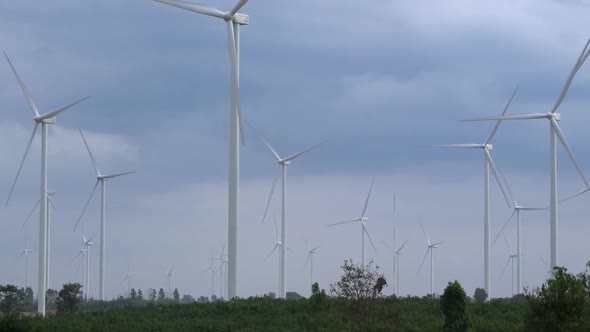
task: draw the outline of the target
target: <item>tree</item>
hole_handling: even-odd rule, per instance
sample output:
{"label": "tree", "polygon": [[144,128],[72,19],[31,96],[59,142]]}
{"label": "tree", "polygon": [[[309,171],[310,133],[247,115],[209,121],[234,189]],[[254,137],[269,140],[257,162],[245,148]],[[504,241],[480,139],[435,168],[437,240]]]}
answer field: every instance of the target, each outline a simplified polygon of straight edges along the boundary
{"label": "tree", "polygon": [[135,299],[137,297],[137,293],[135,289],[133,288],[131,288],[130,293],[130,297],[131,299]]}
{"label": "tree", "polygon": [[173,292],[173,297],[175,302],[179,302],[180,300],[180,296],[178,291],[176,287]]}
{"label": "tree", "polygon": [[138,300],[143,301],[144,301],[143,293],[141,289],[138,289],[137,294],[137,296]]}
{"label": "tree", "polygon": [[198,302],[204,303],[205,302],[209,302],[209,298],[205,296],[201,296],[198,298]]}
{"label": "tree", "polygon": [[151,301],[155,301],[156,299],[156,290],[152,288],[149,288],[148,291],[148,299]]}
{"label": "tree", "polygon": [[211,297],[211,301],[213,302],[218,300],[217,296],[216,295],[212,295]]}
{"label": "tree", "polygon": [[270,292],[264,296],[267,298],[272,299],[276,299],[276,293],[272,292]]}
{"label": "tree", "polygon": [[29,286],[24,290],[25,298],[25,304],[28,305],[32,305],[34,301],[34,296],[32,288]]}
{"label": "tree", "polygon": [[163,288],[160,288],[159,292],[158,293],[158,301],[164,301],[166,297]]}
{"label": "tree", "polygon": [[476,303],[484,303],[487,299],[488,295],[484,288],[476,288],[474,294],[474,299]]}
{"label": "tree", "polygon": [[323,311],[329,309],[330,305],[326,294],[324,289],[320,290],[319,284],[316,281],[312,286],[312,294],[309,300],[312,312],[318,312]]}
{"label": "tree", "polygon": [[185,294],[180,301],[183,303],[190,303],[195,302],[195,300],[191,295],[187,294]]}
{"label": "tree", "polygon": [[63,289],[59,291],[57,299],[57,313],[73,313],[77,311],[81,300],[82,292],[81,290],[82,286],[78,283],[67,283],[63,285]]}
{"label": "tree", "polygon": [[23,290],[13,285],[8,285],[4,286],[0,285],[0,311],[2,315],[6,316],[14,314],[19,311],[22,307],[25,301],[25,294]]}
{"label": "tree", "polygon": [[560,331],[583,330],[584,322],[583,315],[588,296],[586,292],[583,278],[578,279],[574,275],[567,273],[567,269],[563,267],[554,267],[553,272],[553,277],[549,279],[546,283],[530,292],[525,288],[525,295],[529,306],[529,310],[525,318],[525,326],[527,330],[536,331]]}
{"label": "tree", "polygon": [[298,300],[303,298],[303,296],[302,296],[296,292],[286,292],[285,297],[286,295],[286,300]]}
{"label": "tree", "polygon": [[46,298],[47,306],[52,306],[56,305],[56,303],[58,295],[58,291],[54,289],[47,289],[46,294]]}
{"label": "tree", "polygon": [[469,328],[470,322],[469,316],[467,310],[467,297],[465,292],[459,282],[455,280],[454,282],[449,282],[447,287],[445,289],[443,294],[440,299],[441,309],[445,317],[445,322],[442,329],[449,331],[465,331]]}

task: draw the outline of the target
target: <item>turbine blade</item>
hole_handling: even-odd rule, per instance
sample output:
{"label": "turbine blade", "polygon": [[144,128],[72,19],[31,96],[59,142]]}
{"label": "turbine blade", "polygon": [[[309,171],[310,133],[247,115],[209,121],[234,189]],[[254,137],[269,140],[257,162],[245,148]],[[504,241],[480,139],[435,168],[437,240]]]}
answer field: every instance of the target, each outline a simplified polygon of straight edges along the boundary
{"label": "turbine blade", "polygon": [[226,14],[219,10],[200,4],[190,3],[182,1],[174,0],[154,0],[154,1],[173,6],[183,9],[202,14],[210,16],[224,19],[226,18]]}
{"label": "turbine blade", "polygon": [[420,220],[419,219],[419,224],[422,231],[425,237],[425,239],[427,242],[428,246],[430,246],[430,244],[431,244],[428,236]]}
{"label": "turbine blade", "polygon": [[500,116],[484,117],[478,118],[474,118],[461,120],[462,122],[485,121],[509,120],[515,120],[538,119],[543,119],[547,118],[547,114],[545,113],[529,113],[525,114],[519,114]]}
{"label": "turbine blade", "polygon": [[491,247],[493,247],[497,241],[500,236],[501,235],[502,235],[505,229],[510,222],[514,215],[515,215],[516,211],[516,209],[514,209],[513,212],[508,220],[502,227],[500,231],[497,235],[492,243]]}
{"label": "turbine blade", "polygon": [[29,150],[36,133],[38,127],[38,123],[36,121],[32,132],[32,133],[28,142],[23,156],[21,160],[21,162],[17,171],[17,173],[10,190],[9,193],[7,200],[5,204],[5,208],[7,206],[13,192],[13,191],[18,179],[23,166]]}
{"label": "turbine blade", "polygon": [[582,52],[576,62],[565,83],[557,99],[552,108],[551,113],[555,113],[566,96],[575,75],[579,69],[583,64],[587,57],[586,50],[588,47],[588,42],[584,48]]}
{"label": "turbine blade", "polygon": [[574,194],[575,195],[570,196],[567,198],[559,201],[560,204],[564,202],[568,201],[576,197],[589,191],[590,191],[590,188],[586,188],[586,189],[581,190]]}
{"label": "turbine blade", "polygon": [[319,143],[307,149],[292,155],[285,158],[283,161],[291,161],[308,152],[322,145],[322,143]]}
{"label": "turbine blade", "polygon": [[422,261],[418,270],[417,275],[419,274],[424,263],[428,254],[429,250],[431,250],[430,245],[427,249]]}
{"label": "turbine blade", "polygon": [[374,183],[375,179],[374,176],[366,199],[365,204],[362,211],[361,217],[362,219],[365,215],[368,205],[368,204],[372,190]]}
{"label": "turbine blade", "polygon": [[377,251],[371,238],[364,222],[362,222],[362,226],[364,231],[368,238],[372,247],[373,248],[375,253],[377,253]]}
{"label": "turbine blade", "polygon": [[310,257],[312,253],[312,251],[308,251],[310,252],[308,253],[306,261],[304,265],[303,270],[304,272],[306,269],[306,267],[309,261]]}
{"label": "turbine blade", "polygon": [[95,158],[92,153],[86,140],[81,129],[79,129],[80,134],[86,147],[88,153],[94,168],[97,176],[100,176],[100,172],[97,166],[97,163]]}
{"label": "turbine blade", "polygon": [[4,54],[12,70],[15,75],[20,86],[26,98],[30,108],[32,110],[33,114],[34,117],[39,116],[38,110],[32,97],[26,86],[20,77],[10,60],[6,52]]}
{"label": "turbine blade", "polygon": [[533,211],[546,211],[550,209],[548,208],[532,207],[521,207],[520,210]]}
{"label": "turbine blade", "polygon": [[[495,135],[498,129],[501,122],[501,120],[498,120],[494,126],[484,142],[484,144],[488,144],[492,139]],[[514,91],[504,109],[502,113],[501,112],[501,116],[505,115],[511,103],[519,88],[519,85],[517,85]]]}
{"label": "turbine blade", "polygon": [[47,199],[52,209],[53,207],[54,211],[56,209],[54,204],[53,201],[49,195],[48,194]]}
{"label": "turbine blade", "polygon": [[318,246],[312,249],[311,248],[311,252],[314,252],[322,246]]}
{"label": "turbine blade", "polygon": [[355,222],[360,221],[360,218],[358,218],[351,220],[347,221],[339,222],[327,225],[329,227],[342,224],[351,223]]}
{"label": "turbine blade", "polygon": [[257,135],[262,142],[267,148],[275,157],[278,160],[276,161],[280,161],[281,159],[279,155],[276,151],[262,136],[263,135],[258,134]]}
{"label": "turbine blade", "polygon": [[75,231],[83,216],[93,196],[94,192],[95,192],[100,180],[97,180],[93,189],[78,219],[74,227],[73,231]]}
{"label": "turbine blade", "polygon": [[502,278],[511,260],[511,257],[509,257],[505,265],[499,278],[500,279]]}
{"label": "turbine blade", "polygon": [[498,184],[508,206],[509,207],[511,207],[511,203],[503,187],[502,182],[499,177],[498,173],[492,158],[491,155],[487,149],[484,149],[485,155],[486,158],[494,176]]}
{"label": "turbine blade", "polygon": [[447,148],[482,148],[482,144],[433,144],[431,145],[424,145],[421,147],[428,147]]}
{"label": "turbine blade", "polygon": [[274,252],[279,245],[278,243],[276,244],[275,245],[272,250],[265,259],[264,262],[265,264]]}
{"label": "turbine blade", "polygon": [[512,254],[511,248],[506,237],[504,236],[503,236],[505,244],[508,249],[511,256]]}
{"label": "turbine blade", "polygon": [[436,246],[446,242],[446,240],[442,241],[440,241],[432,244],[432,246]]}
{"label": "turbine blade", "polygon": [[387,248],[393,251],[395,249],[393,248],[388,244],[384,241],[381,241],[382,244]]}
{"label": "turbine blade", "polygon": [[277,243],[279,238],[277,223],[277,219],[275,214],[273,219],[274,221],[275,236],[277,240]]}
{"label": "turbine blade", "polygon": [[408,238],[397,251],[399,253],[401,253],[401,251],[407,243],[409,240]]}
{"label": "turbine blade", "polygon": [[52,118],[56,116],[62,112],[76,105],[89,98],[91,97],[85,97],[70,104],[62,107],[58,109],[46,113],[39,116],[38,117],[39,120],[44,120]]}
{"label": "turbine blade", "polygon": [[233,16],[240,10],[240,8],[246,4],[248,0],[238,0],[234,6],[233,6],[229,12],[230,15]]}
{"label": "turbine blade", "polygon": [[515,206],[517,205],[513,194],[507,181],[501,169],[498,170],[503,181],[505,185],[510,199],[513,203],[514,207]]}
{"label": "turbine blade", "polygon": [[264,224],[265,219],[267,215],[268,211],[272,198],[279,176],[279,172],[278,171],[273,181],[266,205],[262,220],[262,222],[260,223]]}
{"label": "turbine blade", "polygon": [[239,131],[240,139],[242,144],[245,144],[245,140],[243,130],[243,120],[241,112],[238,76],[237,65],[237,58],[238,56],[235,43],[235,39],[232,20],[226,22],[227,27],[228,31],[228,38],[227,38],[229,54],[230,70],[231,90],[231,94],[235,99],[236,106],[232,104],[232,113],[233,111],[233,107],[235,106],[237,110]]}
{"label": "turbine blade", "polygon": [[110,179],[126,175],[131,174],[133,174],[137,172],[135,171],[128,171],[130,172],[126,172],[113,174],[101,176],[101,178],[107,180],[105,179]]}
{"label": "turbine blade", "polygon": [[40,200],[38,200],[27,216],[25,220],[22,225],[23,228],[27,223],[30,218],[39,204],[40,202]]}
{"label": "turbine blade", "polygon": [[574,156],[564,135],[556,121],[552,117],[551,122],[551,124],[563,147],[566,151],[570,159],[571,160],[587,188],[590,188],[590,186],[579,165]]}

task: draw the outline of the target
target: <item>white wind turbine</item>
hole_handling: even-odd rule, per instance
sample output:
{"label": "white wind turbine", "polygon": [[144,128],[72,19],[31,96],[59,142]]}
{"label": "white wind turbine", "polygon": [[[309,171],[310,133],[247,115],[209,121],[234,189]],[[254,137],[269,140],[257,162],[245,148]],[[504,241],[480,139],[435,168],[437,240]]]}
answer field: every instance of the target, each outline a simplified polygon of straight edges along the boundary
{"label": "white wind turbine", "polygon": [[87,278],[86,273],[87,273],[86,268],[86,257],[87,253],[84,244],[76,256],[71,260],[70,264],[79,257],[82,256],[82,269],[83,275],[81,284],[82,284],[83,293],[84,297],[87,292],[87,286],[86,282]]}
{"label": "white wind turbine", "polygon": [[[483,151],[484,165],[484,247],[484,287],[487,294],[490,295],[490,212],[489,171],[491,170],[508,205],[510,208],[510,202],[507,197],[495,166],[490,152],[493,148],[491,141],[495,135],[502,120],[497,120],[491,131],[483,142],[484,143],[468,144],[457,144],[435,145],[428,145],[431,147],[453,148],[472,149],[480,149]],[[514,91],[504,109],[501,116],[505,115],[514,97],[518,90],[518,85]]]}
{"label": "white wind turbine", "polygon": [[33,114],[34,125],[32,133],[29,139],[15,178],[12,184],[5,206],[7,206],[10,199],[37,130],[40,124],[42,129],[41,142],[41,167],[40,204],[39,245],[38,292],[38,307],[37,311],[41,316],[45,316],[47,281],[47,255],[47,199],[47,165],[48,130],[47,125],[56,123],[56,116],[71,107],[85,100],[90,97],[84,98],[65,106],[43,114],[39,114],[38,109],[32,97],[27,88],[12,64],[6,53],[4,53],[7,60],[27,100],[29,106]]}
{"label": "white wind turbine", "polygon": [[168,279],[168,291],[169,297],[172,297],[171,288],[171,279],[174,275],[174,267],[173,267],[168,271],[167,275]]}
{"label": "white wind turbine", "polygon": [[317,249],[321,248],[320,247],[320,246],[315,247],[315,248],[308,250],[308,253],[306,261],[304,267],[304,271],[308,263],[310,263],[310,284],[312,287],[314,283],[313,276],[313,255],[317,253]]}
{"label": "white wind turbine", "polygon": [[75,231],[83,216],[94,194],[99,183],[101,184],[101,203],[100,226],[100,244],[99,267],[99,300],[105,300],[104,294],[105,272],[105,262],[106,240],[106,227],[105,223],[106,205],[106,181],[118,177],[129,174],[135,173],[135,171],[111,174],[104,175],[100,173],[95,159],[83,134],[80,129],[80,133],[96,173],[96,182],[88,199],[74,227],[74,231]]}
{"label": "white wind turbine", "polygon": [[132,279],[135,275],[130,272],[130,265],[128,265],[128,272],[123,280],[123,281],[127,280],[128,282],[128,293],[129,299],[131,296],[131,287]]}
{"label": "white wind turbine", "polygon": [[439,248],[437,246],[447,241],[440,241],[435,243],[431,243],[431,242],[423,227],[421,222],[420,221],[420,226],[425,237],[425,239],[427,243],[427,249],[420,266],[417,274],[419,274],[429,252],[430,252],[430,295],[434,297],[433,284],[433,277],[434,273],[433,271],[434,267],[433,262],[433,252],[435,248]]}
{"label": "white wind turbine", "polygon": [[154,0],[159,2],[197,13],[222,19],[226,22],[227,30],[227,40],[229,53],[231,90],[230,119],[229,158],[229,176],[228,223],[228,296],[230,300],[238,295],[238,237],[239,175],[239,143],[242,125],[241,126],[239,91],[239,81],[240,25],[249,25],[249,16],[237,12],[244,6],[248,0],[238,0],[230,10],[225,12],[204,5],[175,0]]}
{"label": "white wind turbine", "polygon": [[[286,205],[287,167],[293,160],[316,148],[321,145],[321,143],[289,156],[285,158],[281,158],[274,148],[260,135],[258,136],[263,143],[273,155],[281,168],[282,178],[282,204],[281,219],[280,264],[280,279],[279,298],[286,298],[287,285],[286,284],[286,263],[287,259],[286,255],[287,247],[287,239],[286,235],[287,231],[286,214]],[[278,173],[273,183],[266,206],[262,222],[264,222],[272,197],[278,177]]]}
{"label": "white wind turbine", "polygon": [[508,266],[508,264],[511,264],[511,278],[512,296],[514,296],[515,295],[514,290],[514,258],[518,258],[518,254],[513,254],[506,238],[504,236],[505,243],[509,252],[508,260],[507,261],[504,267],[500,276],[500,280],[502,278]]}
{"label": "white wind turbine", "polygon": [[328,225],[329,227],[337,225],[349,223],[360,222],[362,227],[361,240],[362,246],[361,263],[363,268],[365,268],[365,233],[369,240],[374,251],[376,254],[376,249],[370,236],[366,228],[366,222],[368,221],[368,217],[365,215],[367,210],[368,204],[374,183],[374,179],[373,179],[360,217],[347,221],[340,222]]}
{"label": "white wind turbine", "polygon": [[546,208],[530,207],[519,205],[516,200],[515,200],[509,185],[502,173],[501,174],[503,179],[507,190],[510,197],[513,203],[513,212],[507,222],[503,226],[498,234],[494,240],[492,246],[494,245],[506,228],[516,213],[516,224],[517,246],[517,251],[515,255],[517,268],[517,275],[516,282],[517,294],[521,294],[522,287],[521,286],[521,268],[522,264],[521,259],[522,254],[521,250],[522,246],[521,241],[521,228],[520,217],[521,211],[532,211],[549,210]]}
{"label": "white wind turbine", "polygon": [[32,252],[32,250],[28,248],[27,244],[27,240],[26,233],[25,234],[25,238],[24,249],[20,255],[22,257],[24,254],[25,258],[25,290],[28,286],[28,260],[29,256]]}
{"label": "white wind turbine", "polygon": [[86,286],[85,294],[85,298],[88,298],[88,296],[90,289],[90,276],[89,278],[90,272],[90,246],[94,245],[94,241],[93,243],[92,240],[94,236],[92,238],[88,239],[83,235],[82,234],[83,247],[85,251],[85,288]]}
{"label": "white wind turbine", "polygon": [[[400,260],[400,256],[403,252],[403,249],[409,240],[408,238],[399,248],[395,249],[396,248],[390,246],[386,243],[384,243],[385,246],[392,251],[394,259],[393,260],[394,267],[393,269],[395,277],[394,292],[395,295],[399,296],[400,271],[400,266],[399,264]],[[393,242],[395,246],[395,224],[394,226],[394,240]]]}
{"label": "white wind turbine", "polygon": [[571,160],[584,183],[585,189],[574,196],[590,190],[590,185],[583,174],[557,121],[560,121],[560,115],[557,110],[565,98],[575,75],[581,67],[590,54],[590,39],[589,39],[577,60],[550,112],[546,113],[532,113],[524,114],[506,115],[499,117],[487,117],[475,119],[463,120],[466,121],[487,121],[510,120],[522,120],[545,119],[549,120],[550,156],[551,163],[550,180],[550,265],[552,268],[558,265],[558,214],[557,207],[558,203],[557,194],[557,160],[556,151],[557,149],[556,138],[558,139]]}
{"label": "white wind turbine", "polygon": [[[277,223],[276,216],[274,219],[274,224],[275,232],[276,242],[273,248],[267,256],[264,261],[266,263],[271,256],[276,250],[276,249],[281,247],[281,241],[278,232]],[[282,266],[280,263],[282,258],[279,254],[279,267],[278,271],[279,285],[279,293],[282,286],[282,276],[281,278],[282,272]]]}
{"label": "white wind turbine", "polygon": [[214,294],[214,281],[216,269],[213,262],[215,261],[214,254],[212,251],[212,255],[210,261],[210,266],[202,271],[203,272],[211,271],[211,298]]}

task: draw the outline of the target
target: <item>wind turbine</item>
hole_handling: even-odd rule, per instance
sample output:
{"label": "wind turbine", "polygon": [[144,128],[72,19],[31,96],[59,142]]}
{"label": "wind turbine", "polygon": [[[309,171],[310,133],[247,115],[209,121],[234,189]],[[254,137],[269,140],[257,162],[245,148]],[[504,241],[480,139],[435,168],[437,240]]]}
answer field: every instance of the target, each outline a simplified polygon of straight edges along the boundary
{"label": "wind turbine", "polygon": [[304,271],[309,261],[310,265],[310,285],[314,286],[313,285],[314,281],[313,280],[313,255],[317,253],[317,251],[315,251],[321,247],[319,246],[315,247],[315,248],[308,250],[308,254],[304,267]]}
{"label": "wind turbine", "polygon": [[86,277],[85,283],[86,285],[86,299],[88,296],[90,285],[89,277],[90,273],[90,267],[89,269],[90,263],[90,246],[94,245],[94,241],[93,243],[92,240],[94,236],[92,238],[88,239],[83,235],[82,236],[83,246],[85,250],[86,254],[85,260]]}
{"label": "wind turbine", "polygon": [[463,121],[487,121],[510,120],[522,120],[545,119],[549,120],[550,156],[551,160],[550,183],[550,263],[551,269],[558,265],[558,212],[557,207],[558,203],[557,194],[557,173],[556,138],[558,139],[571,160],[584,183],[585,187],[579,194],[584,192],[590,190],[590,186],[582,172],[557,121],[560,121],[560,115],[557,110],[566,96],[574,77],[585,61],[590,54],[590,39],[589,39],[577,60],[550,112],[546,113],[532,113],[524,114],[506,115],[499,117],[487,117],[475,119],[469,119]]}
{"label": "wind turbine", "polygon": [[173,274],[174,270],[174,267],[173,267],[168,271],[167,275],[168,279],[168,291],[169,297],[172,297],[171,288],[171,278],[175,275]]}
{"label": "wind turbine", "polygon": [[45,317],[47,283],[46,279],[47,275],[47,262],[46,258],[47,252],[47,199],[47,163],[48,131],[47,125],[56,123],[56,116],[73,106],[87,99],[88,97],[81,99],[70,104],[43,114],[39,114],[38,109],[30,93],[11,62],[6,53],[4,53],[7,60],[27,100],[29,106],[33,114],[34,126],[16,175],[11,187],[5,206],[7,206],[10,199],[37,130],[40,124],[42,129],[41,142],[41,167],[40,204],[39,245],[38,292],[38,306],[37,313]]}
{"label": "wind turbine", "polygon": [[[484,239],[484,287],[487,294],[491,294],[490,290],[490,219],[489,178],[489,171],[491,170],[508,205],[510,208],[510,202],[504,190],[490,152],[493,148],[491,141],[495,135],[502,120],[497,120],[489,134],[481,144],[456,144],[434,145],[427,145],[430,147],[454,148],[469,149],[480,149],[483,151],[484,165]],[[514,97],[518,90],[518,86],[517,86],[511,96],[503,110],[501,116],[505,115]]]}
{"label": "wind turbine", "polygon": [[[276,250],[276,249],[281,247],[281,240],[278,233],[276,216],[275,215],[274,222],[275,234],[276,238],[276,242],[273,248],[267,256],[264,261],[266,263],[271,256]],[[282,286],[282,264],[280,264],[282,258],[279,254],[279,267],[278,271],[279,281],[279,294]]]}
{"label": "wind turbine", "polygon": [[204,5],[175,0],[154,0],[159,2],[197,13],[222,19],[226,22],[227,30],[227,39],[229,54],[231,89],[230,120],[229,159],[228,236],[228,260],[229,264],[228,275],[228,296],[230,300],[238,295],[238,237],[237,230],[238,226],[239,188],[239,143],[242,125],[241,124],[239,92],[239,79],[240,25],[249,25],[249,16],[237,12],[249,0],[238,0],[230,10],[225,12]]}
{"label": "wind turbine", "polygon": [[87,292],[87,288],[88,286],[86,282],[87,278],[86,273],[87,273],[86,268],[86,258],[87,252],[85,246],[83,245],[76,256],[71,260],[70,264],[79,257],[82,256],[82,268],[83,276],[82,280],[83,292],[84,296]]}
{"label": "wind turbine", "polygon": [[210,261],[210,266],[202,271],[203,272],[211,271],[211,298],[214,294],[214,280],[216,269],[213,263],[215,259],[214,256],[213,251],[212,254]]}
{"label": "wind turbine", "polygon": [[340,222],[328,225],[329,227],[337,225],[349,223],[360,222],[362,227],[362,231],[361,235],[362,241],[362,248],[361,263],[364,270],[365,266],[365,233],[369,240],[374,251],[376,254],[376,249],[370,236],[366,228],[366,224],[364,224],[368,221],[368,217],[365,215],[367,209],[369,200],[372,190],[374,182],[374,179],[373,179],[360,217],[347,221]]}
{"label": "wind turbine", "polygon": [[546,208],[530,207],[519,205],[515,199],[511,191],[510,187],[503,174],[501,173],[503,179],[511,201],[513,202],[513,212],[507,222],[503,226],[498,234],[494,240],[492,246],[494,245],[516,213],[517,251],[515,255],[516,260],[517,264],[517,280],[516,282],[517,294],[521,294],[521,254],[522,256],[521,247],[521,230],[520,215],[521,211],[530,211],[549,210]]}
{"label": "wind turbine", "polygon": [[[399,290],[400,270],[399,263],[400,259],[400,255],[403,253],[403,249],[409,240],[408,238],[397,250],[396,248],[388,245],[385,242],[384,245],[385,245],[392,251],[394,259],[393,261],[394,265],[394,272],[396,280],[394,290],[394,294],[398,296],[399,296]],[[394,244],[395,242],[395,235],[394,236]],[[395,230],[394,233],[395,234]]]}
{"label": "wind turbine", "polygon": [[[286,263],[287,259],[286,255],[287,247],[287,241],[286,234],[287,230],[286,215],[286,199],[287,173],[287,166],[291,164],[292,161],[321,145],[321,143],[291,155],[285,158],[281,158],[274,148],[261,136],[259,134],[259,138],[272,154],[281,168],[282,174],[282,209],[280,257],[281,255],[280,264],[280,279],[279,298],[286,298]],[[273,183],[266,206],[262,222],[264,222],[278,177],[278,173]]]}
{"label": "wind turbine", "polygon": [[502,278],[509,264],[511,263],[511,278],[512,296],[514,296],[515,295],[514,290],[514,258],[518,258],[518,254],[513,254],[506,238],[504,236],[505,243],[509,252],[509,256],[500,276],[500,280]]}
{"label": "wind turbine", "polygon": [[24,249],[20,255],[22,257],[24,254],[25,258],[25,290],[28,286],[28,262],[29,254],[33,253],[32,252],[32,250],[28,248],[27,244],[27,240],[26,233],[25,234],[25,240]]}
{"label": "wind turbine", "polygon": [[427,244],[427,249],[422,261],[422,262],[419,268],[418,273],[419,274],[429,252],[430,252],[430,293],[434,298],[433,283],[433,273],[434,275],[433,268],[434,268],[433,261],[433,252],[435,248],[439,248],[437,246],[447,241],[440,241],[435,243],[431,243],[431,242],[423,227],[422,223],[420,221],[420,226],[425,237]]}
{"label": "wind turbine", "polygon": [[99,300],[105,300],[104,295],[105,271],[106,230],[105,220],[106,208],[106,181],[121,176],[135,173],[135,171],[110,174],[105,175],[101,174],[97,166],[97,163],[81,130],[79,130],[96,173],[96,183],[74,227],[74,231],[75,231],[83,216],[94,194],[99,183],[101,184],[101,206],[100,229],[100,245],[99,268]]}
{"label": "wind turbine", "polygon": [[130,268],[128,265],[128,272],[123,281],[128,280],[128,296],[131,297],[131,287],[132,277],[136,276],[130,272]]}

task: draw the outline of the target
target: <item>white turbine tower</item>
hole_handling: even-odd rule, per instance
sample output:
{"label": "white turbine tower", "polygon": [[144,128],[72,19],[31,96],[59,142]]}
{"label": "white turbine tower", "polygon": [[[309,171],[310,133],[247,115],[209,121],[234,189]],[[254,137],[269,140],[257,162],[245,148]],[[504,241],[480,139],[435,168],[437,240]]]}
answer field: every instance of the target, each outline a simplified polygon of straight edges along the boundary
{"label": "white turbine tower", "polygon": [[434,296],[433,283],[434,268],[433,261],[433,252],[435,248],[439,248],[437,246],[447,241],[440,241],[432,244],[421,223],[420,222],[420,226],[425,237],[425,239],[427,243],[427,249],[420,266],[417,274],[419,274],[429,252],[430,252],[430,294],[433,298]]}
{"label": "white turbine tower", "polygon": [[56,123],[56,116],[71,107],[90,97],[86,97],[68,105],[43,114],[39,114],[38,109],[32,97],[27,88],[12,64],[6,53],[4,54],[27,100],[29,106],[33,114],[34,126],[16,175],[11,187],[5,206],[8,204],[31,145],[40,124],[42,129],[41,142],[41,183],[40,204],[39,245],[38,292],[38,307],[37,311],[39,315],[45,316],[47,281],[46,282],[47,272],[47,221],[47,164],[48,130],[47,125]]}
{"label": "white turbine tower", "polygon": [[374,179],[373,179],[360,217],[356,218],[352,220],[340,222],[328,225],[329,227],[337,225],[349,223],[360,222],[362,227],[361,240],[362,247],[361,254],[361,263],[364,270],[365,267],[365,233],[369,240],[374,251],[376,254],[376,249],[370,236],[366,228],[366,222],[368,221],[368,217],[365,215],[367,210],[368,204],[374,183]]}
{"label": "white turbine tower", "polygon": [[24,249],[20,255],[22,257],[24,254],[25,258],[25,290],[28,286],[28,260],[29,256],[32,252],[32,250],[28,248],[27,243],[27,241],[26,232],[25,235]]}
{"label": "white turbine tower", "polygon": [[508,266],[508,264],[511,264],[511,278],[512,296],[514,296],[515,295],[514,290],[514,258],[518,258],[518,254],[513,254],[513,253],[510,247],[506,238],[504,236],[504,240],[506,245],[509,252],[508,260],[507,261],[504,267],[500,276],[500,280],[502,278]]}
{"label": "white turbine tower", "polygon": [[[490,143],[496,133],[501,122],[501,120],[497,120],[491,131],[486,138],[481,144],[457,144],[435,145],[428,145],[431,147],[453,148],[472,149],[480,149],[483,151],[484,167],[484,221],[484,286],[486,293],[490,296],[491,292],[490,287],[490,224],[489,173],[490,168],[496,180],[509,207],[510,207],[510,202],[507,197],[490,153],[494,146]],[[518,90],[518,85],[514,91],[504,109],[501,116],[505,115],[514,97]]]}
{"label": "white turbine tower", "polygon": [[88,298],[88,296],[90,289],[90,276],[89,278],[90,272],[90,246],[94,245],[94,241],[93,243],[92,240],[94,236],[92,238],[88,239],[83,235],[82,236],[83,245],[85,252],[85,285],[85,298]]}
{"label": "white turbine tower", "polygon": [[317,249],[321,248],[320,247],[320,246],[315,247],[315,248],[308,250],[308,253],[306,261],[304,267],[304,272],[308,263],[310,263],[310,286],[313,286],[314,282],[313,277],[313,255],[317,253]]}
{"label": "white turbine tower", "polygon": [[[286,255],[287,247],[287,239],[286,235],[287,231],[286,214],[286,204],[287,166],[290,165],[293,160],[316,148],[321,145],[321,143],[289,156],[285,158],[281,158],[274,148],[261,136],[259,134],[259,138],[272,154],[281,168],[282,178],[282,200],[281,223],[280,268],[280,279],[279,298],[286,298],[287,285],[286,284],[286,263],[287,259]],[[266,206],[262,222],[264,222],[272,197],[278,176],[278,173],[273,183]]]}
{"label": "white turbine tower", "polygon": [[94,194],[99,183],[101,184],[101,204],[100,227],[100,244],[99,267],[99,300],[105,300],[104,294],[105,274],[106,229],[106,184],[105,182],[111,179],[125,175],[135,173],[135,171],[103,175],[102,175],[97,167],[97,163],[81,130],[80,129],[80,134],[83,140],[96,173],[96,182],[88,199],[74,227],[74,231],[75,231],[83,216]]}
{"label": "white turbine tower", "polygon": [[249,0],[238,0],[230,10],[225,12],[204,5],[175,0],[154,0],[159,2],[197,13],[222,19],[226,22],[227,30],[227,39],[229,54],[231,90],[230,119],[229,158],[228,240],[228,296],[230,300],[238,295],[238,233],[239,183],[239,143],[241,131],[241,125],[239,91],[239,83],[240,25],[249,25],[249,16],[237,12]]}
{"label": "white turbine tower", "polygon": [[522,264],[521,259],[522,254],[521,250],[522,246],[521,239],[521,228],[520,217],[521,211],[532,211],[549,210],[546,208],[530,207],[519,205],[515,199],[508,183],[503,175],[502,175],[506,188],[511,199],[513,203],[513,212],[507,222],[503,226],[491,245],[494,246],[494,245],[506,228],[516,213],[516,226],[517,246],[517,250],[515,255],[517,268],[516,270],[517,272],[516,284],[517,294],[521,294],[521,280],[521,268]]}
{"label": "white turbine tower", "polygon": [[174,267],[173,267],[168,271],[167,275],[168,279],[168,296],[171,297],[172,297],[171,286],[171,280],[174,275]]}
{"label": "white turbine tower", "polygon": [[522,120],[545,119],[549,121],[550,155],[551,164],[550,179],[550,262],[551,268],[558,266],[558,214],[557,207],[558,203],[557,194],[557,159],[556,154],[557,146],[556,138],[558,139],[571,160],[584,183],[585,187],[580,193],[590,190],[590,185],[583,174],[557,121],[560,121],[560,115],[557,111],[567,94],[569,88],[576,74],[590,54],[590,39],[589,39],[574,66],[550,112],[546,113],[531,113],[525,114],[507,115],[499,117],[487,117],[476,119],[463,120],[466,121],[487,121],[510,120]]}

